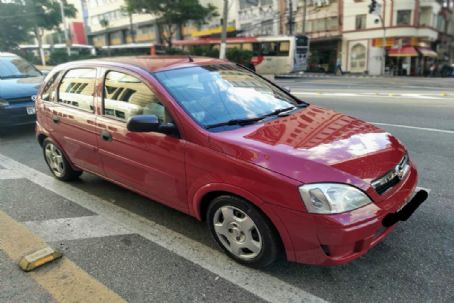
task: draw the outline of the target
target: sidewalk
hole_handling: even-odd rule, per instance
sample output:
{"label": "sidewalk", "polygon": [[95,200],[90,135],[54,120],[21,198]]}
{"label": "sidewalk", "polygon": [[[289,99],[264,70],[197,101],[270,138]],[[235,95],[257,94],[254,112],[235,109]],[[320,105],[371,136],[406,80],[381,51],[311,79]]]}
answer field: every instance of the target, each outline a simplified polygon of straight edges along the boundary
{"label": "sidewalk", "polygon": [[377,75],[355,74],[345,74],[341,75],[321,73],[307,72],[305,72],[301,74],[285,74],[277,75],[276,74],[275,79],[290,79],[313,78],[410,78],[414,79],[421,78],[428,78],[426,77],[402,76],[385,75],[385,76],[381,75]]}

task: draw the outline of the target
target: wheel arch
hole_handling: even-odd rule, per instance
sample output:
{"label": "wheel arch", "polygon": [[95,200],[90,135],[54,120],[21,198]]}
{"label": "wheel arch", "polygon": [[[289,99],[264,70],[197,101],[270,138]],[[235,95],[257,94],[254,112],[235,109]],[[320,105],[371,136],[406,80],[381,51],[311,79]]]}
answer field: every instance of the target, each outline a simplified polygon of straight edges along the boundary
{"label": "wheel arch", "polygon": [[44,141],[48,136],[42,133],[37,136],[38,143],[39,143],[42,148],[43,146]]}
{"label": "wheel arch", "polygon": [[204,186],[197,191],[193,196],[192,203],[192,210],[193,214],[198,220],[202,221],[205,219],[206,211],[210,202],[217,197],[223,195],[232,195],[245,200],[260,208],[260,207],[264,202],[259,198],[253,194],[243,189],[228,184],[217,183]]}
{"label": "wheel arch", "polygon": [[[68,162],[72,169],[76,171],[82,171],[81,169],[74,165],[74,164],[71,159],[67,154],[58,141],[53,138],[49,135],[43,134],[42,133],[37,136],[37,137],[39,144],[40,142],[41,147],[43,147],[44,142],[47,138],[48,139],[56,145],[58,145],[57,146],[63,154],[65,158]],[[42,141],[39,140],[43,139],[42,140]]]}
{"label": "wheel arch", "polygon": [[278,236],[285,254],[288,260],[294,260],[294,247],[287,229],[278,215],[273,211],[271,207],[267,207],[268,204],[252,193],[240,188],[226,184],[210,184],[201,188],[194,194],[192,202],[192,211],[194,216],[201,221],[205,221],[208,208],[210,203],[217,197],[224,195],[231,195],[245,200],[250,203],[258,209],[272,225]]}

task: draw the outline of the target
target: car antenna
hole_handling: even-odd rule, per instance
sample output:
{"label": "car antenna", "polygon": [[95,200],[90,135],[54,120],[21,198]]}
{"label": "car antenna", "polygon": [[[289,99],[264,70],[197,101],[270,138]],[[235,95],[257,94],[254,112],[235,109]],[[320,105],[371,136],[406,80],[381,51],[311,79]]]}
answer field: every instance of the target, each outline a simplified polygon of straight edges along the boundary
{"label": "car antenna", "polygon": [[192,57],[190,57],[192,56],[188,54],[187,56],[189,61],[189,62],[193,62],[194,61]]}

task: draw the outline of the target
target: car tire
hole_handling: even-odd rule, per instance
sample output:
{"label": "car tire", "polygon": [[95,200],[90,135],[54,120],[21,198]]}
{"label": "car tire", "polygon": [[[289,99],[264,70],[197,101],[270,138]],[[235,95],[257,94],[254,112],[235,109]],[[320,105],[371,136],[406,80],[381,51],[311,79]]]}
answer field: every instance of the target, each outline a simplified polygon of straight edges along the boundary
{"label": "car tire", "polygon": [[212,235],[221,248],[225,251],[227,255],[239,263],[256,268],[262,268],[271,264],[277,260],[282,252],[282,247],[280,239],[276,230],[268,218],[259,210],[253,205],[238,197],[227,195],[216,197],[210,204],[207,211],[207,224]]}
{"label": "car tire", "polygon": [[46,162],[53,176],[59,180],[64,181],[73,181],[79,178],[83,172],[74,170],[71,166],[63,153],[59,147],[50,139],[46,138],[43,142],[42,146],[43,148],[43,154]]}

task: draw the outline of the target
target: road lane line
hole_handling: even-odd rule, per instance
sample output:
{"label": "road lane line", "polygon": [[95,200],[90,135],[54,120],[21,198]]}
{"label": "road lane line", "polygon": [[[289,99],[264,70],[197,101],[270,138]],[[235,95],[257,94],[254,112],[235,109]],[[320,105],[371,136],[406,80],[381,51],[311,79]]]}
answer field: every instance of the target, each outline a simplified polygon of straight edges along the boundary
{"label": "road lane line", "polygon": [[20,163],[0,153],[0,162],[7,168],[23,173],[24,177],[48,190],[53,192],[119,225],[190,261],[232,283],[267,301],[279,303],[284,302],[327,302],[321,298],[263,272],[239,265],[218,250],[213,249],[152,221],[110,203],[98,197],[85,192],[70,185],[59,181],[52,177]]}
{"label": "road lane line", "polygon": [[415,188],[417,189],[415,190],[423,190],[427,192],[428,193],[432,192],[431,191],[431,189],[419,186]]}
{"label": "road lane line", "polygon": [[347,93],[325,92],[318,93],[312,92],[294,92],[290,92],[295,95],[310,96],[338,97],[365,97],[370,98],[368,97],[377,98],[402,98],[402,97],[419,99],[434,100],[446,100],[446,97],[437,97],[432,95],[412,94],[388,93],[387,94],[381,93]]}
{"label": "road lane line", "polygon": [[[121,297],[92,277],[67,258],[64,258],[27,274],[31,277],[49,293],[54,298],[59,302],[104,302],[121,303],[125,302]],[[11,259],[17,262],[23,256],[47,246],[45,242],[33,233],[27,228],[4,213],[0,210],[0,249]]]}
{"label": "road lane line", "polygon": [[0,169],[0,180],[4,180],[17,179],[24,178],[21,175],[16,173],[16,172],[6,169]]}
{"label": "road lane line", "polygon": [[418,127],[405,125],[395,124],[384,123],[376,122],[368,122],[370,123],[381,126],[388,126],[402,128],[412,129],[425,131],[443,133],[450,134],[454,134],[454,131],[452,130],[447,130],[430,128]]}
{"label": "road lane line", "polygon": [[106,220],[101,216],[87,216],[83,217],[63,218],[40,221],[33,221],[23,222],[28,228],[47,242],[93,238],[111,236],[132,234],[130,231],[123,227]]}

